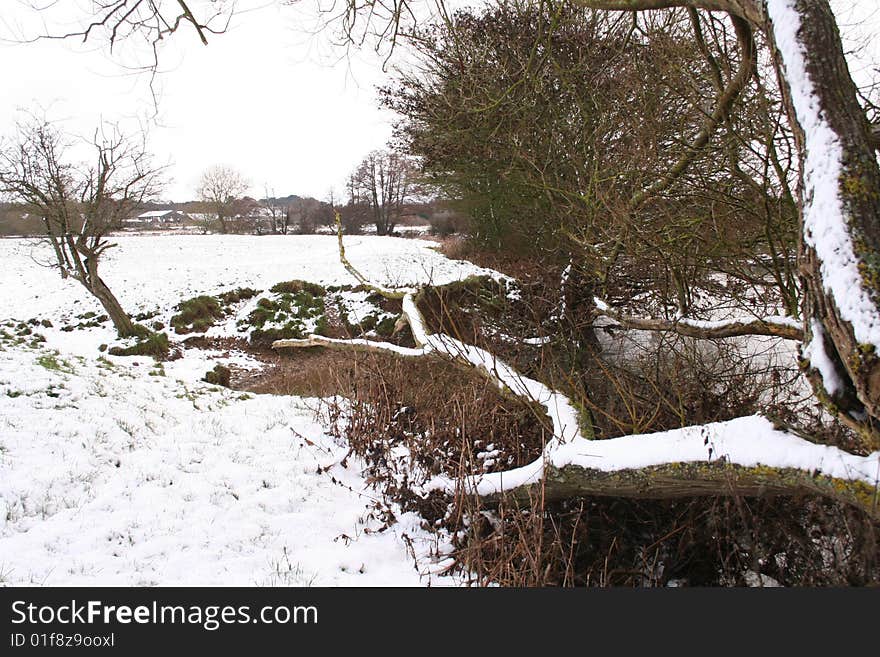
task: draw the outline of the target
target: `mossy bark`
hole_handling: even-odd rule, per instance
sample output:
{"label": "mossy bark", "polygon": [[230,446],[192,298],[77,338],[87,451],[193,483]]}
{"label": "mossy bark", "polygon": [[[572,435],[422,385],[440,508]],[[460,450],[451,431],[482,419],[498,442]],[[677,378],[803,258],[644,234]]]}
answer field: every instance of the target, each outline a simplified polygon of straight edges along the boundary
{"label": "mossy bark", "polygon": [[[743,467],[719,460],[714,462],[686,463],[670,463],[637,469],[630,469],[608,472],[571,465],[560,468],[547,465],[543,481],[506,491],[503,496],[523,503],[542,495],[545,501],[594,496],[642,499],[665,499],[708,496],[732,496],[755,497],[816,495],[834,499],[858,508],[873,518],[880,519],[880,493],[877,488],[860,481],[844,480],[810,473],[804,470],[761,466]],[[494,503],[501,499],[501,493],[484,497],[487,502]]]}

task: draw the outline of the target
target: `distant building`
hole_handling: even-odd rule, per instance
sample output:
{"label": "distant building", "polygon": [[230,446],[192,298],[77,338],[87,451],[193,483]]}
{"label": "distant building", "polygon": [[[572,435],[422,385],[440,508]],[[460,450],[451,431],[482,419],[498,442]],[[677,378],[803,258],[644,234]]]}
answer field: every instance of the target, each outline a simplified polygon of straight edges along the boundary
{"label": "distant building", "polygon": [[147,211],[125,221],[128,224],[151,224],[174,223],[179,223],[190,218],[187,213],[177,210],[156,210],[152,211]]}

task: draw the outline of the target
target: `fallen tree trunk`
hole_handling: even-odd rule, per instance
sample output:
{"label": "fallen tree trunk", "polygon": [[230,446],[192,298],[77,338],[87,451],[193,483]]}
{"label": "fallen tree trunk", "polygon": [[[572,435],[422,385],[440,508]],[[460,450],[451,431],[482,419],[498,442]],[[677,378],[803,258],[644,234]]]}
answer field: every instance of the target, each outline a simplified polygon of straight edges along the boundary
{"label": "fallen tree trunk", "polygon": [[815,476],[795,468],[746,467],[723,462],[722,463],[675,463],[611,472],[571,465],[560,467],[548,466],[540,483],[524,485],[504,492],[484,496],[485,502],[493,504],[511,500],[524,505],[538,496],[549,502],[585,496],[616,497],[634,499],[668,499],[711,496],[738,496],[745,497],[802,496],[813,495],[828,498],[860,509],[875,520],[880,520],[877,488],[867,483],[825,476]]}
{"label": "fallen tree trunk", "polygon": [[865,457],[851,454],[834,447],[815,444],[776,428],[765,417],[753,416],[696,427],[596,441],[579,438],[565,443],[554,441],[549,444],[541,458],[521,468],[462,480],[437,477],[426,486],[426,491],[463,492],[494,502],[507,498],[525,501],[538,494],[549,500],[592,495],[647,499],[735,495],[763,497],[782,495],[795,496],[812,494],[831,498],[859,508],[874,519],[880,520],[880,451]]}
{"label": "fallen tree trunk", "polygon": [[[471,366],[509,393],[543,406],[552,423],[552,438],[546,445],[540,458],[525,466],[508,471],[458,479],[438,476],[416,491],[425,494],[438,490],[451,494],[463,492],[480,496],[489,504],[509,494],[523,500],[539,491],[547,499],[595,495],[660,499],[712,495],[739,495],[756,496],[813,494],[826,496],[859,508],[872,517],[879,520],[880,451],[864,457],[834,447],[816,444],[774,427],[768,419],[756,416],[653,434],[645,434],[598,441],[584,437],[576,404],[566,395],[520,373],[488,351],[465,343],[448,335],[430,332],[416,302],[419,290],[392,291],[372,284],[370,288],[394,298],[402,298],[403,316],[409,324],[417,347],[413,348],[366,340],[343,340],[314,335],[302,340],[279,340],[272,344],[275,349],[312,347],[389,352],[404,357],[443,356],[462,366]],[[360,279],[367,280],[346,260],[344,265]]]}

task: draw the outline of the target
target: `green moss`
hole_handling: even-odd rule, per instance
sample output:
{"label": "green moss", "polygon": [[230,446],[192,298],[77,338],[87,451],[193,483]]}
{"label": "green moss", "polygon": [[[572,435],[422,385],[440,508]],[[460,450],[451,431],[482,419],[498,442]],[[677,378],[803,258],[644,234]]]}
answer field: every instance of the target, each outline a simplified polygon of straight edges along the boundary
{"label": "green moss", "polygon": [[370,314],[362,319],[358,327],[365,333],[371,331],[375,329],[377,323],[378,315],[376,314]]}
{"label": "green moss", "polygon": [[858,172],[841,174],[839,182],[847,196],[853,197],[855,200],[864,201],[869,201],[877,197],[878,191],[861,175]]}
{"label": "green moss", "polygon": [[254,330],[251,334],[251,342],[255,344],[267,344],[282,339],[302,339],[306,337],[306,333],[301,323],[296,323],[290,322],[279,328],[261,329]]}
{"label": "green moss", "polygon": [[378,335],[385,337],[389,337],[393,334],[398,318],[394,316],[389,315],[377,323],[375,330]]}
{"label": "green moss", "polygon": [[[253,328],[251,335],[251,342],[269,342],[278,339],[303,338],[306,334],[305,321],[316,320],[316,332],[326,334],[329,328],[325,312],[324,296],[316,296],[313,292],[324,291],[319,285],[306,289],[299,285],[300,280],[277,285],[272,288],[274,297],[265,297],[258,300],[257,306],[246,319],[238,322],[239,329]],[[274,290],[293,290],[297,291],[283,291],[279,292]]]}
{"label": "green moss", "polygon": [[329,333],[329,324],[326,315],[321,315],[317,320],[315,328],[314,333],[318,335],[327,336]]}
{"label": "green moss", "polygon": [[308,291],[304,290],[300,292],[293,294],[289,300],[291,310],[294,316],[301,318],[316,318],[325,312],[325,306],[323,296],[316,296]]}

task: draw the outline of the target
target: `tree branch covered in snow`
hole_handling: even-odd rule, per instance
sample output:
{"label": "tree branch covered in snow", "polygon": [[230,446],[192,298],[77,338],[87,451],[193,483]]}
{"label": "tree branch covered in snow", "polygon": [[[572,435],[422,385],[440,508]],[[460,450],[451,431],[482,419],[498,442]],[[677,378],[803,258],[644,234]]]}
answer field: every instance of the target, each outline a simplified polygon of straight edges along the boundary
{"label": "tree branch covered in snow", "polygon": [[[602,495],[651,498],[727,494],[761,495],[815,493],[832,497],[861,508],[875,517],[878,513],[877,495],[880,472],[880,452],[861,457],[833,447],[818,445],[773,427],[769,420],[756,416],[653,434],[642,434],[606,440],[590,440],[582,433],[577,405],[566,395],[524,375],[488,351],[442,333],[430,333],[416,302],[417,291],[403,291],[403,315],[410,326],[418,349],[364,340],[341,340],[312,335],[303,340],[281,340],[273,343],[273,348],[322,346],[336,349],[381,350],[412,358],[435,354],[472,367],[510,393],[543,406],[552,423],[553,433],[540,458],[522,468],[460,480],[438,476],[420,491],[442,490],[451,494],[462,489],[485,498],[504,493],[527,496],[533,487],[540,485],[552,496]],[[779,331],[795,329],[784,321],[776,323],[765,321],[764,327],[777,326]],[[340,227],[339,231],[340,259],[345,258]],[[400,298],[399,293],[385,290],[390,298]],[[374,290],[383,293],[383,288],[372,286]]]}
{"label": "tree branch covered in snow", "polygon": [[780,316],[772,316],[756,318],[743,317],[714,321],[704,321],[685,318],[679,318],[671,320],[659,318],[645,318],[627,315],[610,308],[603,300],[596,299],[596,315],[607,317],[624,328],[649,331],[670,332],[684,336],[701,339],[717,339],[753,335],[770,336],[799,341],[803,340],[803,331],[799,323],[792,318]]}

